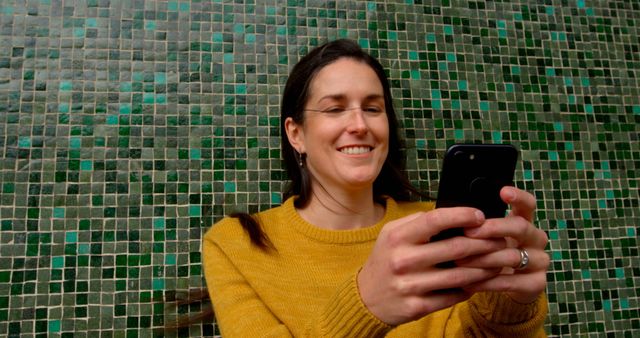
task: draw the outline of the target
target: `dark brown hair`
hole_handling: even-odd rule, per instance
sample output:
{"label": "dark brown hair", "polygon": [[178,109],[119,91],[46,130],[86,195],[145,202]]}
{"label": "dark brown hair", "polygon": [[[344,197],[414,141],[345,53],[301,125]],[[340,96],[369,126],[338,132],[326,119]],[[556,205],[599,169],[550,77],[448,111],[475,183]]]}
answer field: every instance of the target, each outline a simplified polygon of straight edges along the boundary
{"label": "dark brown hair", "polygon": [[[389,151],[380,173],[374,182],[374,197],[380,201],[384,195],[399,200],[409,200],[414,196],[424,196],[411,185],[406,175],[404,145],[398,132],[398,123],[392,100],[391,92],[388,80],[383,67],[378,61],[363,50],[356,42],[345,39],[340,39],[322,45],[314,49],[305,56],[293,67],[286,84],[282,97],[280,116],[281,144],[281,149],[284,165],[290,182],[283,196],[283,200],[297,195],[294,205],[298,208],[302,208],[308,204],[311,196],[311,179],[305,165],[299,165],[300,161],[304,162],[305,156],[297,153],[290,143],[286,134],[284,124],[287,118],[292,118],[295,123],[302,124],[304,120],[304,110],[309,94],[310,85],[319,71],[326,66],[342,58],[349,58],[366,64],[373,69],[382,84],[385,107],[389,129]],[[254,217],[241,213],[234,213],[229,216],[238,218],[242,226],[248,234],[252,243],[262,249],[274,248],[258,222]]]}
{"label": "dark brown hair", "polygon": [[[317,47],[299,61],[292,70],[284,90],[281,106],[281,147],[284,164],[290,181],[283,195],[285,199],[297,195],[294,205],[299,208],[306,206],[311,197],[311,179],[304,165],[300,166],[298,161],[305,161],[304,155],[298,154],[289,142],[284,129],[284,121],[290,116],[298,125],[304,122],[304,109],[309,93],[309,87],[315,76],[322,68],[342,58],[350,58],[367,64],[375,71],[382,85],[389,130],[389,151],[380,173],[374,183],[374,197],[380,201],[384,195],[400,201],[409,200],[413,197],[427,197],[411,185],[406,176],[405,165],[404,145],[398,133],[398,123],[393,105],[389,82],[382,66],[377,60],[362,50],[357,43],[349,40],[336,40]],[[165,332],[173,332],[201,321],[210,322],[214,320],[214,312],[208,301],[208,290],[204,289],[190,291],[186,300],[178,301],[176,305],[193,304],[207,304],[202,312],[193,317],[189,316],[181,317],[165,326]],[[265,250],[275,249],[256,218],[246,213],[233,213],[228,216],[237,218],[253,244]]]}

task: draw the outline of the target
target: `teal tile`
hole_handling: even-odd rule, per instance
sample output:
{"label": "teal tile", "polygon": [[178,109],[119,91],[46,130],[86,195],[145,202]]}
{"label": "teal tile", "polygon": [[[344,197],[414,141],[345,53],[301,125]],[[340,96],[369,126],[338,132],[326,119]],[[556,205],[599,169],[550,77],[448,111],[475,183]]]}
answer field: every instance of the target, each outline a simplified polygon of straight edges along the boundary
{"label": "teal tile", "polygon": [[51,320],[50,322],[49,320],[48,331],[50,333],[56,333],[60,332],[61,328],[61,321],[59,320]]}
{"label": "teal tile", "polygon": [[64,258],[60,256],[56,257],[52,257],[52,262],[51,267],[55,269],[60,269],[64,267]]}
{"label": "teal tile", "polygon": [[[548,336],[637,336],[640,328],[635,262],[638,257],[637,235],[638,123],[640,115],[636,7],[633,3],[572,1],[564,3],[456,2],[445,0],[430,5],[416,0],[325,3],[293,0],[282,3],[199,1],[133,2],[128,8],[109,1],[64,2],[40,0],[0,5],[0,39],[7,45],[0,53],[0,179],[0,248],[17,247],[0,251],[0,285],[9,285],[0,297],[0,336],[66,336],[104,333],[109,337],[140,336],[163,327],[172,313],[197,314],[200,304],[169,310],[154,300],[204,286],[200,256],[201,234],[210,225],[233,210],[257,211],[280,204],[285,180],[280,161],[278,112],[282,87],[293,64],[312,47],[330,39],[351,38],[375,55],[387,69],[408,155],[407,169],[413,183],[432,194],[445,146],[454,142],[514,143],[521,150],[515,183],[537,196],[536,224],[550,235],[549,253],[553,259],[548,275],[549,317],[545,325]],[[193,327],[184,336],[212,336],[219,335],[213,319]],[[98,285],[103,293],[100,299],[93,296]]]}

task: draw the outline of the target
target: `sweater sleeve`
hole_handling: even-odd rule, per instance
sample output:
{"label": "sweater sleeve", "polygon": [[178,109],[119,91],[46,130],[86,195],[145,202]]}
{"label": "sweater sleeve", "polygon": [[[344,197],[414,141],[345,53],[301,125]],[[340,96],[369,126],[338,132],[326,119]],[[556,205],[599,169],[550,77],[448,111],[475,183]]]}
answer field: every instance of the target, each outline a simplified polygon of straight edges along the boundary
{"label": "sweater sleeve", "polygon": [[393,327],[381,321],[371,313],[361,300],[357,284],[357,273],[348,279],[340,286],[324,308],[318,317],[319,321],[311,327],[309,337],[384,337]]}
{"label": "sweater sleeve", "polygon": [[206,282],[215,313],[217,325],[223,337],[227,338],[240,337],[292,337],[290,331],[278,321],[247,282],[241,273],[235,266],[229,257],[211,240],[206,237],[203,243],[203,263]]}
{"label": "sweater sleeve", "polygon": [[454,313],[459,312],[461,326],[460,332],[474,336],[481,336],[488,335],[499,337],[547,337],[543,326],[548,312],[547,298],[543,292],[534,302],[527,304],[517,303],[504,293],[494,292],[482,292],[475,295],[466,302],[460,304]]}
{"label": "sweater sleeve", "polygon": [[392,328],[372,315],[362,302],[357,288],[356,275],[351,276],[341,284],[323,307],[315,314],[300,319],[300,323],[294,328],[285,326],[273,313],[247,281],[240,270],[235,266],[231,255],[224,252],[216,243],[205,236],[203,244],[203,259],[205,276],[216,317],[216,323],[220,329],[222,336],[226,338],[245,337],[382,337]]}

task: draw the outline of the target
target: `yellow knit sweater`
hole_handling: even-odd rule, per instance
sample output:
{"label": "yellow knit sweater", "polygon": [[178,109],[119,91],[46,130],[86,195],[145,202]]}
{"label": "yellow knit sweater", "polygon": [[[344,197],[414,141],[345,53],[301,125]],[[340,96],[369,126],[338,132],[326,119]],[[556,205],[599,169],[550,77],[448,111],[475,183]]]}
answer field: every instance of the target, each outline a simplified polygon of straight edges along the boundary
{"label": "yellow knit sweater", "polygon": [[385,217],[374,226],[360,229],[337,231],[323,229],[305,222],[297,213],[293,205],[293,199],[288,199],[283,205],[258,214],[260,223],[277,250],[266,252],[254,246],[236,219],[226,218],[214,225],[205,235],[203,245],[205,276],[223,338],[243,337],[465,337],[505,336],[511,337],[545,336],[543,325],[547,311],[546,299],[543,294],[534,304],[517,304],[506,295],[495,293],[478,293],[467,301],[431,314],[417,321],[395,327],[389,326],[372,315],[361,301],[357,288],[356,275],[368,256],[383,225],[393,220],[415,212],[433,209],[433,203],[397,203],[392,199],[387,199]]}

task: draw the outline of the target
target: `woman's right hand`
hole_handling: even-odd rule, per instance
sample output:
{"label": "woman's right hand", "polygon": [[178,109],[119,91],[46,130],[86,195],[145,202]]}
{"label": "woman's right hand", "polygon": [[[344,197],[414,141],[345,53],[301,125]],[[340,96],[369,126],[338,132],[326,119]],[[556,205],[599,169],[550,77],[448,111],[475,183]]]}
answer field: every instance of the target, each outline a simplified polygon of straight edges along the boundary
{"label": "woman's right hand", "polygon": [[430,238],[443,230],[451,228],[467,228],[480,226],[485,220],[481,211],[472,208],[458,207],[455,208],[444,208],[413,214],[386,224],[382,230],[368,259],[358,274],[358,286],[362,300],[372,314],[389,325],[397,325],[418,319],[430,313],[453,305],[469,298],[471,294],[464,291],[460,288],[491,278],[498,274],[500,270],[462,267],[436,268],[436,264],[500,250],[507,246],[504,239],[474,239],[462,236],[430,243]]}

